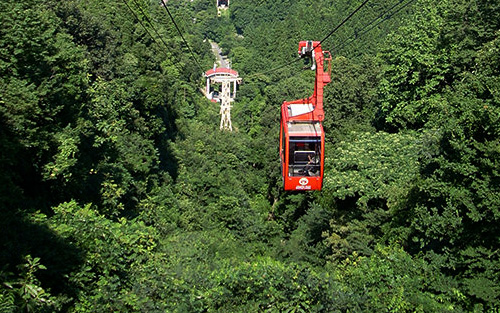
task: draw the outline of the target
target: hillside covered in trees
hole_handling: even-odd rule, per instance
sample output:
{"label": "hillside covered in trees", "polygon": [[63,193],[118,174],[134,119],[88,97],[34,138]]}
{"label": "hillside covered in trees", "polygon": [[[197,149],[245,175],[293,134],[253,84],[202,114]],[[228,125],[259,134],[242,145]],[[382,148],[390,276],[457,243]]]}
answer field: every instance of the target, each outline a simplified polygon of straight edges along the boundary
{"label": "hillside covered in trees", "polygon": [[[0,313],[9,312],[498,312],[500,308],[500,2],[487,0],[408,0],[370,1],[321,44],[334,55],[332,81],[325,89],[326,166],[322,192],[285,192],[282,188],[278,150],[280,103],[312,94],[314,73],[294,61],[299,40],[321,40],[362,3],[344,0],[290,1],[231,0],[229,11],[219,17],[213,0],[171,0],[165,3],[146,0],[46,0],[0,1]],[[233,132],[219,130],[219,107],[199,93],[204,84],[203,71],[212,68],[215,59],[209,41],[217,42],[244,80],[232,109]]]}

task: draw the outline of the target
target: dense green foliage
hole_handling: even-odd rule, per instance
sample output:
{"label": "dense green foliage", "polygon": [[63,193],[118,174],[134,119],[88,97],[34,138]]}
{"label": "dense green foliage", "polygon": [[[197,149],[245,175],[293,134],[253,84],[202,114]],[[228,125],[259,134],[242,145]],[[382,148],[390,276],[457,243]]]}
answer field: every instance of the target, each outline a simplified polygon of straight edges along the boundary
{"label": "dense green foliage", "polygon": [[[172,23],[163,4],[145,0],[98,1],[94,0],[4,1],[0,3],[0,259],[0,312],[498,312],[500,303],[500,4],[494,1],[371,1],[322,45],[334,54],[332,80],[325,90],[326,167],[323,191],[310,193],[283,192],[277,152],[280,102],[311,95],[315,73],[301,70],[303,64],[292,63],[299,40],[321,40],[360,4],[349,1],[260,1],[232,0],[230,10],[219,18],[212,0],[167,1],[177,25]],[[219,108],[198,92],[204,85],[202,71],[212,68],[214,60],[208,40],[217,41],[243,79],[232,112],[234,132],[219,131]]]}

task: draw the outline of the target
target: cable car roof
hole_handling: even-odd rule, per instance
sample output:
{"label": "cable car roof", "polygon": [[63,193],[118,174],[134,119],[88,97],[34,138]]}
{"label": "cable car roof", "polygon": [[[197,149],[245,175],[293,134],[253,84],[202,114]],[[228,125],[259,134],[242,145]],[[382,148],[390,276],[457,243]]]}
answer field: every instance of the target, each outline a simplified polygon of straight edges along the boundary
{"label": "cable car roof", "polygon": [[314,106],[313,105],[309,103],[310,104],[289,104],[288,107],[288,113],[290,117],[292,117],[308,113],[312,112],[314,110]]}

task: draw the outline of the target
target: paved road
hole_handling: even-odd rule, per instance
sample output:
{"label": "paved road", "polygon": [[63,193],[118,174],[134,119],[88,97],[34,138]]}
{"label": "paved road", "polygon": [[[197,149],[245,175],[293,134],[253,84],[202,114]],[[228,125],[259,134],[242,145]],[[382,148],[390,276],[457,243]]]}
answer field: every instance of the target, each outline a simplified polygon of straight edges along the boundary
{"label": "paved road", "polygon": [[222,51],[220,47],[219,47],[217,43],[210,41],[210,42],[212,49],[213,52],[216,57],[216,61],[219,67],[225,68],[229,67],[229,62],[227,62],[227,59],[222,55]]}

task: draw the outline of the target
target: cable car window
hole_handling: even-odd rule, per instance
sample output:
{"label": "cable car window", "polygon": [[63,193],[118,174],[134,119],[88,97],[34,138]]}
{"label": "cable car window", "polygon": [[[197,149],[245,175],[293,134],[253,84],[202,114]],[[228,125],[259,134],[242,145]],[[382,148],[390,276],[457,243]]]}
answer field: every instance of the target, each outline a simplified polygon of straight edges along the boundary
{"label": "cable car window", "polygon": [[321,170],[320,159],[321,161],[321,137],[290,137],[289,144],[289,176],[320,176]]}

